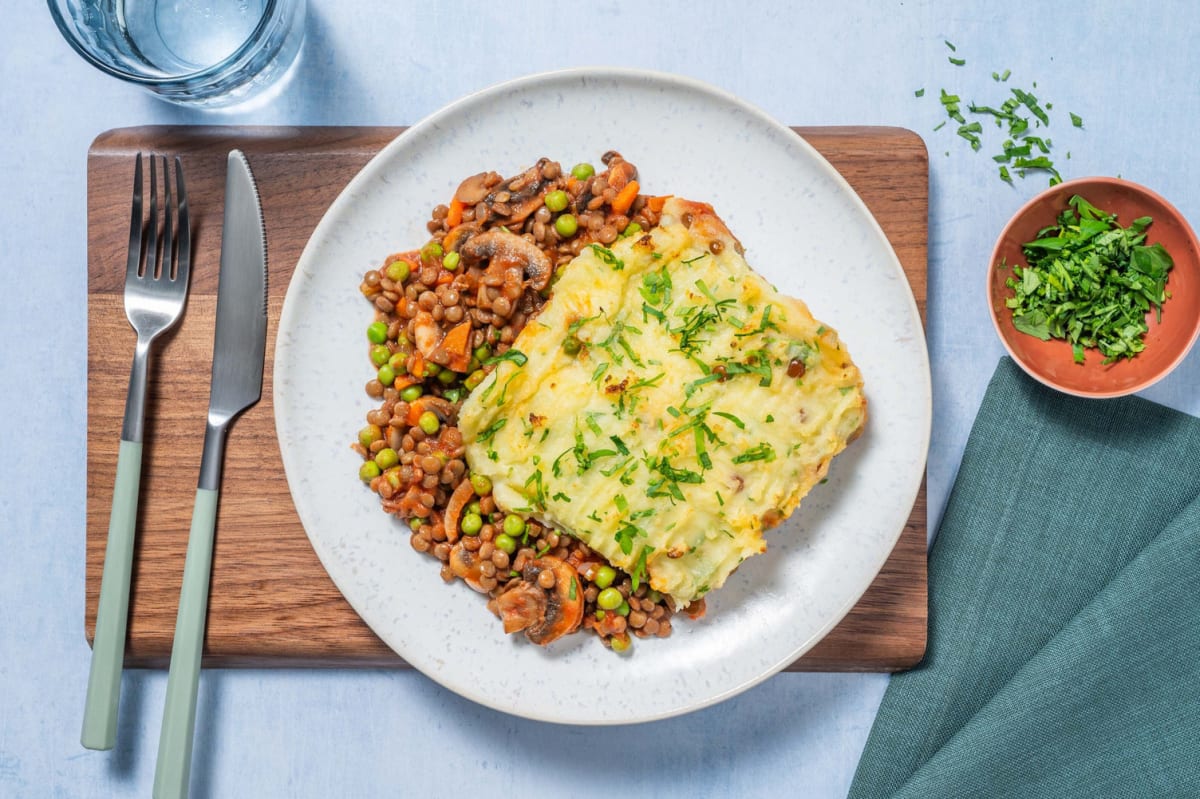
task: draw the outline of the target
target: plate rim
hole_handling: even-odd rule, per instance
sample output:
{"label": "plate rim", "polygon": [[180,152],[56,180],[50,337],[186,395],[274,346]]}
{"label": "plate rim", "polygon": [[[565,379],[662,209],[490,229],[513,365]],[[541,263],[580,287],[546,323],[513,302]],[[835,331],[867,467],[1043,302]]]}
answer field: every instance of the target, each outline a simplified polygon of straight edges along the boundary
{"label": "plate rim", "polygon": [[[927,475],[932,419],[932,380],[927,333],[909,281],[893,245],[866,204],[842,174],[802,136],[755,105],[726,90],[695,78],[668,72],[626,67],[592,67],[582,66],[533,73],[490,84],[447,103],[397,134],[347,182],[313,229],[297,261],[284,298],[276,334],[273,373],[279,371],[292,346],[282,338],[295,312],[296,302],[289,302],[297,276],[315,258],[316,238],[326,219],[354,200],[357,189],[375,179],[375,174],[404,144],[403,140],[440,124],[442,120],[484,99],[560,81],[588,79],[644,82],[706,95],[738,108],[777,134],[786,134],[808,154],[868,223],[872,236],[884,244],[889,268],[904,281],[903,297],[907,315],[915,322],[920,340],[920,386],[923,398],[920,408],[919,455],[921,466],[909,481],[909,490],[897,495],[911,510]],[[444,679],[444,675],[431,673],[398,650],[370,624],[363,612],[341,586],[320,543],[310,533],[300,509],[293,499],[302,527],[324,569],[345,600],[381,640],[415,670],[450,691],[483,706],[523,718],[550,723],[586,726],[609,726],[649,722],[679,716],[718,704],[763,682],[809,651],[844,619],[871,586],[894,549],[906,525],[901,522],[871,567],[872,577],[791,652],[757,674],[711,696],[646,713],[624,717],[560,717],[523,708],[517,703],[504,704],[476,691],[469,683]],[[282,441],[288,411],[286,402],[280,402],[281,381],[273,381],[272,387],[276,435]],[[293,480],[288,467],[291,456],[280,450],[290,494]]]}

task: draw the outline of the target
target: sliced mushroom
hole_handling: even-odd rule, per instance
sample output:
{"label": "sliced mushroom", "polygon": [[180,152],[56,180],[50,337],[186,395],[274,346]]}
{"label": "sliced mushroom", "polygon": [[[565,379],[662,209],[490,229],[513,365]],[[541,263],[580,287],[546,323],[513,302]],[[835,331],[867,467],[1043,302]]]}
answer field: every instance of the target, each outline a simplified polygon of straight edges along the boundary
{"label": "sliced mushroom", "polygon": [[540,619],[525,629],[526,637],[535,644],[545,645],[577,629],[582,621],[584,605],[584,596],[575,571],[565,562],[555,557],[545,557],[534,560],[525,566],[522,576],[528,585],[535,585],[541,572],[548,570],[555,575],[554,587],[545,591],[546,607]]}
{"label": "sliced mushroom", "polygon": [[453,574],[462,579],[473,589],[482,593],[489,593],[481,584],[482,574],[481,567],[483,560],[477,553],[466,549],[460,541],[451,548],[448,564]]}
{"label": "sliced mushroom", "polygon": [[489,177],[491,173],[482,172],[465,179],[459,186],[454,195],[455,200],[467,206],[472,206],[484,200],[488,195],[490,190]]}
{"label": "sliced mushroom", "polygon": [[445,252],[459,252],[463,244],[480,230],[480,223],[472,222],[466,222],[456,226],[448,231],[443,239],[442,245]]}
{"label": "sliced mushroom", "polygon": [[521,581],[497,597],[495,601],[495,610],[501,618],[505,633],[510,634],[528,629],[545,618],[548,606],[547,593],[532,583]]}
{"label": "sliced mushroom", "polygon": [[547,286],[553,273],[553,265],[549,257],[532,242],[505,230],[494,229],[473,237],[463,245],[460,251],[464,258],[476,262],[485,260],[489,262],[488,273],[502,277],[507,270],[520,269],[532,288],[539,291]]}

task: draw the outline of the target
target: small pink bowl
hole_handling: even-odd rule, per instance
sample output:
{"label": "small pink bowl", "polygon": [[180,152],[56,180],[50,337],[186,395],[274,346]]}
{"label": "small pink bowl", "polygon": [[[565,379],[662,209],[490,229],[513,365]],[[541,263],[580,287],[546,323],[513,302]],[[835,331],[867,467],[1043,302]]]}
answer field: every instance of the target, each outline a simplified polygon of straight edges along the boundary
{"label": "small pink bowl", "polygon": [[[987,275],[989,309],[993,323],[1007,351],[1028,374],[1044,384],[1068,394],[1094,398],[1122,396],[1143,390],[1167,375],[1186,356],[1200,332],[1200,242],[1180,212],[1159,195],[1137,184],[1116,178],[1090,177],[1067,181],[1047,189],[1024,205],[1003,229],[992,252]],[[1004,282],[1013,275],[1011,268],[997,269],[999,263],[1026,264],[1021,245],[1034,239],[1038,231],[1054,224],[1071,196],[1078,194],[1104,212],[1116,213],[1118,225],[1127,226],[1139,216],[1152,216],[1153,222],[1147,230],[1147,244],[1162,243],[1174,261],[1166,287],[1171,296],[1163,305],[1161,324],[1152,310],[1147,316],[1146,349],[1133,358],[1102,365],[1104,358],[1097,350],[1088,350],[1085,365],[1074,363],[1071,344],[1061,340],[1044,341],[1016,330],[1005,301],[1014,295]]]}

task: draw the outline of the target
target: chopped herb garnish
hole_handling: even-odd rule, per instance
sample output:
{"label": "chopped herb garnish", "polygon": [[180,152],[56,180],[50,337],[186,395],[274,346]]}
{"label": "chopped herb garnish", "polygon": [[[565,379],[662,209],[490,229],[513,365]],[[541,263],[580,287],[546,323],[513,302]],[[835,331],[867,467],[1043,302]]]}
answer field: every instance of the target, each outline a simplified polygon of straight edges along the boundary
{"label": "chopped herb garnish", "polygon": [[508,418],[502,418],[497,420],[481,431],[477,437],[477,441],[481,443],[489,443],[494,437],[508,422]]}
{"label": "chopped herb garnish", "polygon": [[768,442],[763,442],[738,455],[733,458],[733,463],[739,464],[756,461],[772,462],[775,458],[776,454],[772,446]]}
{"label": "chopped herb garnish", "polygon": [[1174,261],[1159,242],[1147,247],[1145,231],[1153,221],[1148,217],[1135,218],[1126,229],[1117,224],[1116,215],[1099,209],[1077,194],[1069,199],[1069,207],[1059,214],[1056,225],[1043,229],[1034,240],[1022,245],[1027,265],[1012,265],[1013,275],[1005,283],[1015,294],[1006,301],[1017,330],[1044,340],[1063,339],[1072,345],[1074,361],[1084,363],[1086,349],[1098,349],[1105,357],[1104,364],[1133,357],[1145,348],[1146,316],[1150,309],[1161,315],[1162,305],[1170,296],[1165,287]]}
{"label": "chopped herb garnish", "polygon": [[623,521],[613,537],[619,545],[622,552],[627,555],[632,553],[634,539],[638,537],[645,537],[646,531],[629,521]]}
{"label": "chopped herb garnish", "polygon": [[598,244],[593,243],[588,246],[594,251],[599,259],[615,271],[619,271],[623,270],[625,265],[622,259],[618,257],[609,249]]}
{"label": "chopped herb garnish", "polygon": [[514,363],[519,367],[524,366],[528,359],[526,355],[517,349],[510,349],[503,353],[489,358],[482,362],[484,366],[493,365],[505,361],[510,361]]}
{"label": "chopped herb garnish", "polygon": [[613,441],[618,451],[621,455],[626,456],[630,454],[630,452],[624,441],[618,435],[612,435],[608,438]]}
{"label": "chopped herb garnish", "polygon": [[949,62],[954,65],[958,66],[962,66],[966,63],[965,59],[961,58],[952,57],[948,57]]}
{"label": "chopped herb garnish", "polygon": [[633,569],[630,573],[632,589],[636,591],[639,587],[641,582],[644,578],[646,567],[646,563],[647,555],[655,550],[654,546],[646,545],[641,551]]}
{"label": "chopped herb garnish", "polygon": [[740,429],[745,430],[745,423],[738,417],[730,413],[719,411],[713,411],[714,415],[720,416],[727,419]]}

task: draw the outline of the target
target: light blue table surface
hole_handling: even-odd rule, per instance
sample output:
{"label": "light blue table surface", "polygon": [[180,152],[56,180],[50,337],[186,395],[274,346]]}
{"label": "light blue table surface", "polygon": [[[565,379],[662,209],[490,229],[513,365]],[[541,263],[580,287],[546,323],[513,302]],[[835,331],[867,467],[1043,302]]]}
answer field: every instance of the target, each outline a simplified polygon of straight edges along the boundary
{"label": "light blue table surface", "polygon": [[[992,242],[1011,213],[1046,184],[1040,176],[1004,185],[990,159],[1003,137],[990,127],[977,154],[942,121],[939,88],[997,106],[1009,85],[1029,89],[1054,105],[1049,133],[1063,176],[1117,175],[1149,185],[1200,224],[1196,126],[1200,113],[1200,15],[1192,2],[1091,4],[901,2],[766,3],[554,3],[526,12],[522,4],[310,0],[307,42],[296,78],[273,103],[257,111],[207,114],[164,104],[86,66],[59,37],[42,4],[8,1],[0,35],[0,409],[0,535],[0,797],[120,797],[149,795],[166,673],[136,670],[126,674],[117,750],[88,752],[77,743],[90,654],[83,633],[86,372],[85,165],[90,140],[108,128],[148,123],[410,124],[465,93],[511,77],[570,65],[625,65],[682,73],[730,90],[789,124],[875,124],[911,127],[930,148],[929,343],[933,367],[934,424],[927,476],[931,529],[936,529],[974,413],[1001,349],[988,320],[982,282]],[[206,671],[201,685],[192,795],[202,797],[464,796],[472,788],[519,796],[844,796],[888,680],[884,675],[782,674],[721,705],[685,717],[639,726],[596,729],[553,726],[512,718],[460,699],[417,673],[389,671]],[[1145,396],[1192,413],[1200,412],[1200,355],[1194,354]],[[1082,115],[1083,129],[1072,128],[1066,112]],[[1011,69],[1007,87],[990,76]]]}

